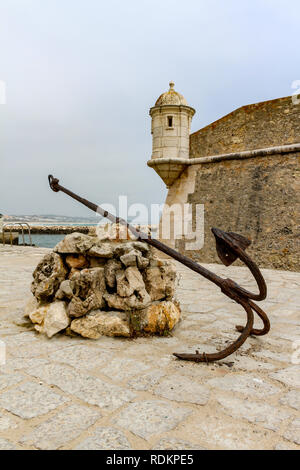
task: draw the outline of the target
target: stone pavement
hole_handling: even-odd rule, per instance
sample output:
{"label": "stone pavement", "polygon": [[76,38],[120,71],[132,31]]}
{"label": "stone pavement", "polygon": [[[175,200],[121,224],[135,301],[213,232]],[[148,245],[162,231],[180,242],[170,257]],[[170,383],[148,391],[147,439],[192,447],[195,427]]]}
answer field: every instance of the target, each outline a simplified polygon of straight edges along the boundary
{"label": "stone pavement", "polygon": [[[6,365],[0,366],[0,449],[300,449],[300,273],[268,270],[263,270],[268,286],[268,300],[261,303],[270,317],[272,328],[269,336],[249,339],[240,350],[222,363],[210,364],[198,364],[180,361],[172,356],[172,352],[204,351],[211,352],[222,347],[237,336],[233,326],[245,321],[245,315],[239,307],[220,293],[214,285],[178,264],[180,279],[176,294],[181,303],[183,320],[170,337],[127,339],[103,338],[96,341],[56,336],[49,340],[33,331],[23,317],[24,304],[28,298],[32,271],[47,249],[23,247],[0,247],[0,338],[6,345],[7,352]],[[246,268],[210,265],[212,270],[236,280],[249,288],[255,286]]]}

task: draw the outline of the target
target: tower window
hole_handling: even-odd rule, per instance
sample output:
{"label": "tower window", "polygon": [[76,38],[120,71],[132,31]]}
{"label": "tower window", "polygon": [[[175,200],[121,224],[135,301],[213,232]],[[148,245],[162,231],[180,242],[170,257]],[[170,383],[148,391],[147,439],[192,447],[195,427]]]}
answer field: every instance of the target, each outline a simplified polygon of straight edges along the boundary
{"label": "tower window", "polygon": [[172,116],[168,116],[167,121],[168,119],[168,127],[173,127],[173,117]]}

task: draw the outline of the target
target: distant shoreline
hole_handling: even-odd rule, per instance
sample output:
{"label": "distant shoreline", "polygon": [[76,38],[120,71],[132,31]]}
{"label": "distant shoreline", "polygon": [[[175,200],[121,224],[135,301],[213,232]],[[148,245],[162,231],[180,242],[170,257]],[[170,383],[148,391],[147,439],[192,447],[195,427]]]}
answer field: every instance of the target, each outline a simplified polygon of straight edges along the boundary
{"label": "distant shoreline", "polygon": [[[93,231],[93,227],[97,225],[31,225],[30,228],[31,234],[43,234],[47,235],[52,234],[69,234],[75,232],[79,232],[85,234],[87,234]],[[15,232],[22,233],[21,225],[11,225],[6,228],[6,233],[10,231]],[[27,226],[23,226],[23,231],[27,234],[29,230]]]}

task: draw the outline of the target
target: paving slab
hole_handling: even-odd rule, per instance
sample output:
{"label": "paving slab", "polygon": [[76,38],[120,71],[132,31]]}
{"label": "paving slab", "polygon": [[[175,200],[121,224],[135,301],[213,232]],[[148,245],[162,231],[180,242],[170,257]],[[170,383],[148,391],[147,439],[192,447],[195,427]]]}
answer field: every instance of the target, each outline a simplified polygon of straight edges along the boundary
{"label": "paving slab", "polygon": [[33,382],[27,382],[22,384],[16,388],[8,390],[0,395],[0,407],[24,419],[28,419],[43,415],[63,404],[68,401],[68,398],[54,392],[46,386]]}
{"label": "paving slab", "polygon": [[187,408],[177,406],[173,406],[166,402],[155,400],[151,400],[129,404],[114,420],[113,422],[124,429],[128,429],[133,433],[145,439],[149,439],[151,436],[165,432],[170,430],[177,426],[179,423],[190,415],[192,411]]}
{"label": "paving slab", "polygon": [[[200,351],[213,352],[221,349],[239,336],[233,326],[245,323],[245,315],[238,305],[224,297],[216,287],[203,278],[177,263],[177,270],[180,280],[176,295],[182,306],[182,320],[169,337],[139,338],[130,340],[119,338],[101,338],[95,341],[56,335],[50,340],[34,332],[23,317],[24,307],[30,295],[31,273],[49,249],[5,246],[0,248],[0,340],[6,343],[6,363],[0,366],[0,449],[109,449],[113,450],[150,449],[265,449],[300,449],[299,411],[300,403],[300,316],[300,273],[271,270],[262,270],[268,286],[269,297],[261,304],[270,316],[271,330],[268,336],[248,339],[241,349],[225,360],[215,364],[191,363],[177,360],[171,353]],[[253,284],[246,268],[232,266],[228,268],[217,264],[204,266],[225,277],[231,277],[250,289]]]}
{"label": "paving slab", "polygon": [[41,450],[55,450],[60,448],[77,437],[85,430],[94,424],[101,416],[100,411],[76,404],[69,406],[34,428],[34,430],[28,433],[20,439],[20,444],[30,444]]}
{"label": "paving slab", "polygon": [[126,437],[123,432],[115,428],[106,426],[102,426],[97,428],[91,435],[79,444],[76,448],[76,450],[131,450],[132,448]]}

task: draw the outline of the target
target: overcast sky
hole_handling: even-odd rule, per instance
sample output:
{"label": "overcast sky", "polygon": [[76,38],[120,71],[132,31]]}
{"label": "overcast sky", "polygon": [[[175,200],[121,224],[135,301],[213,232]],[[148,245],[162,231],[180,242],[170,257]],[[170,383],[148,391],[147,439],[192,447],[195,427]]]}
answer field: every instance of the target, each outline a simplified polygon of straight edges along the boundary
{"label": "overcast sky", "polygon": [[169,81],[175,81],[175,87],[196,110],[192,125],[193,132],[243,105],[289,95],[293,92],[291,85],[294,80],[300,80],[300,4],[299,0],[184,0],[107,0],[0,0],[0,79],[6,82],[6,105],[0,105],[0,212],[7,214],[45,214],[90,215],[89,211],[62,194],[55,194],[47,187],[47,174],[51,173],[60,178],[62,184],[96,203],[110,202],[115,204],[119,194],[128,196],[129,203],[161,203],[165,201],[166,190],[162,181],[146,164],[151,155],[151,142],[149,109],[161,93],[167,90]]}

